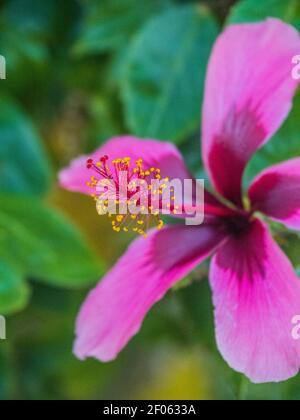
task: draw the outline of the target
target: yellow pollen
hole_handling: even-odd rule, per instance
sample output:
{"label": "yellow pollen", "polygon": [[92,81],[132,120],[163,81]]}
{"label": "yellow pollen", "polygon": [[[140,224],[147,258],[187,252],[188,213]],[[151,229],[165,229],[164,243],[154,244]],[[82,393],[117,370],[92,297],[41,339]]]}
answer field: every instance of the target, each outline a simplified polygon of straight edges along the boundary
{"label": "yellow pollen", "polygon": [[[111,224],[112,228],[115,232],[135,232],[147,239],[147,230],[154,226],[158,229],[163,229],[164,223],[160,218],[161,197],[163,190],[167,187],[166,183],[170,178],[164,178],[161,186],[159,181],[156,190],[153,184],[148,186],[154,181],[161,180],[161,169],[154,167],[146,168],[143,163],[143,159],[134,160],[129,157],[124,157],[111,160],[106,156],[102,156],[97,163],[91,159],[87,162],[87,167],[92,170],[98,175],[93,177],[85,184],[96,192],[90,196],[98,203],[96,205],[99,215],[107,214]],[[118,180],[118,173],[122,171],[127,171],[129,186],[127,191],[127,195],[121,198]],[[112,181],[116,187],[116,191],[113,196],[113,190],[108,189],[104,192],[98,193],[96,188],[102,179],[107,179]],[[127,209],[128,214],[119,214],[120,206],[121,203],[130,206],[135,205],[139,209],[137,214],[131,214],[129,206]],[[115,204],[116,213],[112,213],[109,207],[111,203]],[[154,196],[160,202],[155,204],[151,200]],[[147,185],[147,191],[142,190],[141,185]],[[136,199],[137,194],[142,194],[139,199]],[[144,206],[144,198],[147,200]],[[175,196],[170,199],[174,200]]]}

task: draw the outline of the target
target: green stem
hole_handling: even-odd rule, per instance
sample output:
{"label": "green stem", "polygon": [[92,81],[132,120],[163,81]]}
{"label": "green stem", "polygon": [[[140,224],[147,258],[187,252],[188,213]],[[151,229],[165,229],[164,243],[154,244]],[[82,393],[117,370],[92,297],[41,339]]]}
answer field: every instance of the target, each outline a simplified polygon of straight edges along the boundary
{"label": "green stem", "polygon": [[237,399],[240,401],[244,401],[247,400],[248,386],[248,381],[245,376],[242,375],[241,380],[239,386]]}

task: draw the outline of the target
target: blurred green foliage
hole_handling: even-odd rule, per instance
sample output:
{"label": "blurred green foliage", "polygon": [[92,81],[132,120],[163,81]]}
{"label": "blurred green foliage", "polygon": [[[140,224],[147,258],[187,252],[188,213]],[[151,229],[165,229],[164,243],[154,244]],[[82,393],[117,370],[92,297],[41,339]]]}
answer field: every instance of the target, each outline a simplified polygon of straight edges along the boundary
{"label": "blurred green foliage", "polygon": [[[271,16],[278,17],[300,28],[300,9],[298,0],[243,0],[239,1],[229,0],[63,0],[5,0],[0,3],[0,54],[7,58],[7,80],[0,82],[0,314],[9,315],[7,328],[8,340],[0,342],[0,399],[171,398],[247,399],[300,399],[300,376],[284,383],[255,386],[228,368],[219,355],[214,340],[212,307],[208,283],[199,280],[207,277],[207,266],[203,266],[177,287],[151,311],[140,333],[114,363],[104,365],[92,360],[82,363],[72,356],[73,327],[78,309],[88,290],[125,249],[128,239],[118,236],[118,241],[105,223],[98,218],[89,198],[59,190],[57,183],[57,171],[79,154],[88,153],[112,135],[128,133],[171,141],[179,145],[193,173],[203,175],[199,149],[200,113],[206,67],[212,44],[225,24],[258,20]],[[263,167],[300,154],[300,98],[298,94],[292,113],[272,142],[259,152],[249,165],[245,182]],[[300,238],[273,224],[274,233],[292,260],[300,272]]]}

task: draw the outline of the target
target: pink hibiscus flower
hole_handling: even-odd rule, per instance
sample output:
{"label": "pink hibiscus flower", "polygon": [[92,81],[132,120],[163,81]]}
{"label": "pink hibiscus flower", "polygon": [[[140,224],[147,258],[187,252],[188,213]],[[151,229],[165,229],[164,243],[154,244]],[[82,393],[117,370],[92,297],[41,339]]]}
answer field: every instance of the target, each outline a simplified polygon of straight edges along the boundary
{"label": "pink hibiscus flower", "polygon": [[[297,83],[291,76],[291,60],[300,50],[300,36],[294,28],[276,19],[269,19],[262,23],[235,25],[227,28],[216,42],[208,68],[203,113],[202,149],[205,166],[212,182],[221,199],[215,198],[211,193],[205,192],[206,222],[200,226],[172,225],[160,230],[151,230],[147,239],[139,237],[88,297],[83,305],[77,321],[75,353],[79,358],[94,357],[102,361],[113,360],[140,328],[144,317],[153,305],[164,296],[167,291],[205,259],[212,256],[209,278],[213,294],[217,345],[223,357],[233,369],[243,373],[255,383],[284,380],[298,373],[300,365],[300,342],[292,338],[292,319],[300,313],[300,282],[290,262],[273,239],[267,225],[258,217],[261,212],[293,229],[300,229],[300,157],[267,169],[254,180],[248,191],[250,206],[244,206],[242,183],[244,169],[256,150],[266,143],[286,118],[290,110]],[[128,156],[134,159],[142,158],[147,167],[160,167],[162,176],[184,179],[191,177],[179,152],[172,144],[150,140],[141,140],[131,137],[113,138],[94,153],[94,159],[106,154],[111,159]],[[91,192],[86,182],[89,177],[85,156],[76,160],[60,173],[60,183],[65,189],[87,193]]]}

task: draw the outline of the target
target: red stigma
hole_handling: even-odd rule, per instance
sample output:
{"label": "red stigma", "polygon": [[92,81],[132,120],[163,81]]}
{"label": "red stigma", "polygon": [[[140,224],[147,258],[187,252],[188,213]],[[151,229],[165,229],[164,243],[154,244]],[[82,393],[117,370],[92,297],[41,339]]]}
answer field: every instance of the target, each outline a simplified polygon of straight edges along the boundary
{"label": "red stigma", "polygon": [[105,162],[109,159],[107,155],[104,156],[100,158],[100,162],[105,163],[107,163]]}
{"label": "red stigma", "polygon": [[88,159],[86,163],[87,169],[91,169],[93,165],[93,159]]}

